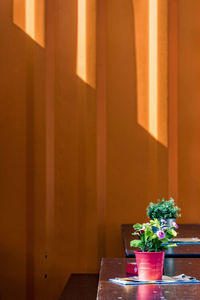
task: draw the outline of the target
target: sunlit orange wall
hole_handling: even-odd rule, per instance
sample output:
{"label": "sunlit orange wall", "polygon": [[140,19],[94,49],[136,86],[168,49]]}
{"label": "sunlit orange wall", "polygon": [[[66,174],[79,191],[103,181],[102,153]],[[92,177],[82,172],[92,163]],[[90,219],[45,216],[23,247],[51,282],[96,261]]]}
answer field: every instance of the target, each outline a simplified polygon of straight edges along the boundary
{"label": "sunlit orange wall", "polygon": [[[146,206],[151,201],[168,194],[168,147],[155,138],[137,122],[138,94],[148,98],[148,46],[148,0],[140,0],[140,6],[137,0],[88,0],[86,9],[87,13],[87,73],[90,80],[84,81],[77,75],[77,41],[78,1],[49,1],[46,10],[46,41],[44,49],[12,23],[12,0],[6,0],[0,2],[0,13],[2,25],[0,29],[1,43],[0,103],[1,119],[0,135],[1,139],[1,178],[0,182],[1,204],[1,250],[2,293],[11,299],[30,299],[34,296],[38,299],[57,299],[70,273],[75,272],[98,272],[100,257],[105,256],[124,256],[121,237],[120,224],[146,220]],[[159,96],[166,103],[165,74],[164,72]],[[159,58],[165,67],[166,53],[161,52]],[[138,84],[144,73],[144,85]],[[95,15],[98,25],[94,31]],[[161,40],[165,41],[166,29]],[[144,62],[141,58],[140,51],[144,54]],[[143,40],[139,40],[142,32]]]}
{"label": "sunlit orange wall", "polygon": [[[158,141],[146,130],[137,122],[138,102],[138,95],[148,98],[148,5],[149,1],[140,1],[139,4],[137,0],[132,2],[128,1],[108,1],[107,6],[107,107],[107,203],[106,209],[107,223],[107,241],[106,239],[107,250],[106,254],[110,256],[116,256],[123,255],[120,245],[120,224],[144,220],[146,219],[146,207],[150,200],[159,198],[162,195],[167,195],[167,176],[165,172],[167,169],[167,148]],[[141,50],[143,54],[143,59],[141,59]],[[143,35],[143,40],[141,37],[141,31]]]}
{"label": "sunlit orange wall", "polygon": [[200,201],[199,203],[200,195],[200,140],[199,136],[200,130],[200,124],[199,120],[200,112],[200,103],[199,99],[200,95],[199,85],[200,71],[200,25],[199,14],[200,4],[198,0],[191,1],[187,0],[180,0],[178,8],[178,185],[179,203],[182,208],[182,222],[196,223],[200,223]]}
{"label": "sunlit orange wall", "polygon": [[[169,90],[169,101],[176,101],[178,112],[174,106],[177,134],[172,136],[167,127],[168,113],[168,85],[167,76],[168,72],[167,57],[168,43],[167,18],[167,1],[158,1],[158,94],[158,138],[153,137],[148,130],[149,70],[148,16],[149,0],[86,0],[86,34],[85,40],[86,54],[86,78],[82,79],[77,72],[78,22],[78,0],[70,1],[46,1],[45,16],[45,27],[39,36],[46,39],[42,48],[23,31],[24,19],[19,28],[13,24],[13,3],[18,3],[10,0],[1,0],[0,5],[1,26],[0,71],[0,141],[1,175],[0,185],[1,207],[0,211],[1,291],[3,299],[46,299],[57,299],[68,277],[71,272],[97,272],[101,256],[123,256],[120,224],[146,220],[145,210],[148,203],[176,190],[177,199],[182,211],[180,222],[199,223],[200,165],[199,81],[200,63],[199,55],[200,43],[199,0],[177,0],[177,48],[174,47],[176,63],[173,67],[169,56],[170,74],[177,74],[175,91],[172,98]],[[40,29],[43,18],[39,18],[36,26]],[[175,151],[170,153],[168,162],[169,147]]]}
{"label": "sunlit orange wall", "polygon": [[[150,200],[155,200],[163,195],[167,197],[168,179],[168,163],[167,148],[154,138],[137,123],[137,87],[138,73],[146,75],[148,63],[148,36],[144,34],[148,28],[148,22],[145,18],[148,8],[148,1],[142,1],[141,7],[137,5],[136,1],[112,0],[114,1],[101,1],[101,5],[97,5],[97,25],[102,27],[103,32],[99,31],[97,27],[97,74],[97,85],[96,90],[76,76],[77,18],[77,7],[76,3],[62,2],[59,7],[59,18],[57,30],[56,59],[55,143],[55,184],[56,188],[55,201],[56,257],[55,266],[57,270],[59,289],[64,283],[66,275],[73,270],[85,272],[98,270],[100,256],[123,256],[120,226],[123,223],[146,220],[146,214],[145,209]],[[141,50],[144,52],[146,62],[137,61],[137,54]],[[139,37],[141,31],[144,35],[144,41],[140,44]],[[102,135],[101,141],[97,144],[97,135],[100,131]],[[106,106],[97,104],[97,100],[106,102]],[[102,131],[98,128],[106,124],[106,129]],[[106,180],[99,178],[99,174],[103,174]],[[97,199],[103,202],[100,207]],[[142,48],[145,43],[147,52]],[[102,164],[97,163],[97,156]],[[147,82],[144,88],[149,89]],[[91,64],[91,56],[87,63]],[[148,90],[144,94],[148,96]],[[99,126],[97,129],[97,117]]]}
{"label": "sunlit orange wall", "polygon": [[0,254],[1,268],[0,299],[33,299],[34,295],[39,300],[39,295],[45,299],[43,294],[45,269],[44,260],[45,241],[44,237],[45,207],[45,134],[45,127],[44,62],[44,50],[28,37],[23,31],[13,24],[13,0],[0,1],[0,16],[1,20],[0,33],[1,38],[0,63],[1,67],[0,76],[0,110],[1,116],[0,137],[1,143],[0,158],[1,162],[0,181],[0,197],[1,201],[0,218]]}

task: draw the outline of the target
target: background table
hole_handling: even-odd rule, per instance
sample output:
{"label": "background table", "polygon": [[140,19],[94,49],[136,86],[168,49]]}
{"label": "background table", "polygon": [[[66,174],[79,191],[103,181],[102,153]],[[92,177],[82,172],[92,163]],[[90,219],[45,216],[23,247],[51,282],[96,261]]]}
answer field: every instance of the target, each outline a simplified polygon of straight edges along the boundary
{"label": "background table", "polygon": [[[127,286],[123,286],[113,283],[109,281],[110,278],[121,277],[126,277],[126,266],[127,262],[135,261],[135,259],[130,259],[124,258],[120,259],[116,258],[103,258],[101,264],[100,275],[97,294],[97,300],[117,300],[121,299],[132,300],[148,300],[152,299],[156,300],[161,299],[174,300],[172,299],[181,300],[200,300],[200,284],[162,285],[153,285]],[[170,258],[166,260],[165,269],[165,275],[176,275],[184,273],[184,274],[194,276],[198,279],[200,279],[200,258],[193,259],[183,258]],[[170,264],[173,266],[173,271],[172,269],[170,274],[166,271]]]}
{"label": "background table", "polygon": [[[195,243],[197,244],[183,245],[178,245],[177,247],[169,249],[166,253],[166,257],[192,257],[190,258],[199,257],[200,259],[200,243]],[[130,246],[130,241],[134,238],[132,234],[134,232],[133,225],[131,224],[122,224],[121,227],[122,232],[122,236],[125,252],[126,257],[135,257],[134,253],[134,249]],[[200,239],[200,224],[180,224],[179,226],[177,239],[178,238],[199,237]]]}
{"label": "background table", "polygon": [[71,274],[71,275],[65,286],[61,296],[60,296],[59,300],[71,300],[94,300],[96,299],[99,274]]}

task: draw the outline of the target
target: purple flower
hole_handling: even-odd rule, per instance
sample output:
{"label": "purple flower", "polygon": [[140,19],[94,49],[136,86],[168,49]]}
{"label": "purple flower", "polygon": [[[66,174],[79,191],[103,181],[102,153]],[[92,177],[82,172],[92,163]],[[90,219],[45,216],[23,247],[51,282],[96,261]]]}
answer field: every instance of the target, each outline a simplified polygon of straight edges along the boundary
{"label": "purple flower", "polygon": [[165,226],[161,228],[163,229],[161,230],[166,230],[170,228],[166,226]]}
{"label": "purple flower", "polygon": [[161,223],[167,224],[166,223],[168,222],[166,220],[162,219],[161,218]]}
{"label": "purple flower", "polygon": [[156,233],[159,239],[164,239],[165,238],[165,234],[164,231],[158,230],[160,231],[156,231],[158,232]]}
{"label": "purple flower", "polygon": [[172,225],[176,228],[174,229],[178,229],[178,226],[176,222],[173,222]]}

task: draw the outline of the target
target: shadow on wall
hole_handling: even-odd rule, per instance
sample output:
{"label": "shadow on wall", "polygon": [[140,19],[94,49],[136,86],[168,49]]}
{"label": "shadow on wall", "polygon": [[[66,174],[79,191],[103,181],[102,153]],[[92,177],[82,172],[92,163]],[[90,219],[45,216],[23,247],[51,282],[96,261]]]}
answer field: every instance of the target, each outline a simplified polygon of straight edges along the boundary
{"label": "shadow on wall", "polygon": [[[98,249],[97,229],[98,223],[97,214],[96,191],[96,92],[94,88],[96,84],[95,68],[96,64],[96,45],[95,22],[96,14],[95,5],[96,1],[83,1],[63,2],[59,6],[58,25],[56,33],[57,37],[56,52],[56,90],[55,113],[56,118],[55,123],[55,163],[56,167],[55,174],[55,222],[56,234],[55,238],[56,252],[56,258],[55,266],[57,277],[57,287],[58,295],[66,280],[66,276],[72,272],[87,272],[88,270],[95,271],[97,268],[97,253]],[[85,15],[79,10],[80,6],[80,2],[85,5],[84,9]],[[87,16],[87,23],[85,24],[85,16]],[[81,49],[84,49],[83,54]]]}
{"label": "shadow on wall", "polygon": [[[2,26],[0,30],[3,37],[1,59],[2,74],[0,79],[2,99],[10,99],[12,105],[7,102],[1,103],[4,117],[1,128],[5,130],[0,132],[3,143],[1,153],[3,164],[2,169],[7,170],[1,183],[1,197],[5,202],[2,208],[2,228],[6,228],[2,236],[2,247],[14,252],[16,248],[25,255],[22,260],[21,269],[17,269],[15,276],[9,284],[11,286],[21,277],[21,284],[30,296],[46,295],[46,289],[58,298],[69,274],[73,272],[97,272],[99,268],[99,259],[103,256],[123,256],[120,228],[121,223],[135,222],[145,218],[145,210],[147,203],[167,193],[167,149],[137,124],[138,74],[140,68],[147,68],[137,58],[136,30],[141,31],[141,27],[135,27],[134,3],[130,0],[116,0],[104,1],[103,11],[98,11],[95,0],[84,0],[86,20],[79,10],[79,1],[61,1],[56,4],[55,14],[56,18],[55,39],[55,71],[53,84],[55,84],[55,100],[53,109],[55,120],[55,196],[52,215],[55,234],[52,238],[53,257],[47,258],[52,261],[50,270],[45,258],[47,225],[46,221],[45,150],[45,128],[46,124],[45,87],[47,76],[45,72],[46,51],[50,51],[48,43],[42,48],[14,25],[10,25],[12,0],[1,2]],[[106,190],[105,197],[100,200],[104,202],[105,211],[98,211],[97,190],[104,188],[97,177],[97,154],[102,145],[97,144],[97,100],[101,100],[100,82],[96,81],[96,66],[102,70],[97,79],[105,80],[105,96],[106,104],[104,110],[106,130],[102,139],[106,150],[105,164]],[[9,270],[18,265],[18,258],[9,261],[5,250],[2,260],[6,273],[4,278],[8,278]],[[96,34],[95,18],[98,25],[104,23],[105,32]],[[78,75],[78,61],[82,68],[86,68],[85,77]],[[15,296],[25,300],[25,290],[19,290]],[[99,235],[99,223],[103,221],[103,235]],[[9,216],[10,227],[7,226],[7,216]],[[103,46],[106,53],[100,55]],[[43,278],[48,268],[47,279]],[[13,239],[12,232],[19,238]],[[146,2],[141,0],[146,10]],[[96,62],[96,52],[100,53]],[[12,202],[13,211],[9,210]],[[148,25],[144,22],[143,28]]]}
{"label": "shadow on wall", "polygon": [[[167,148],[154,138],[137,123],[138,102],[138,94],[143,93],[144,97],[148,97],[148,76],[146,76],[147,82],[138,83],[138,80],[143,80],[140,73],[148,74],[148,18],[145,19],[148,9],[148,1],[119,1],[110,1],[107,5],[107,75],[107,187],[106,218],[106,256],[113,256],[117,257],[124,254],[119,247],[121,241],[120,224],[125,223],[129,223],[146,220],[146,207],[149,201],[159,198],[163,195],[167,195],[168,189],[168,155]],[[139,60],[139,51],[143,51],[144,55],[144,61]],[[140,33],[140,39],[144,38],[144,41],[139,40]]]}
{"label": "shadow on wall", "polygon": [[1,100],[1,127],[0,136],[2,143],[1,151],[0,152],[2,165],[1,188],[1,199],[3,199],[1,209],[1,267],[2,277],[1,286],[2,297],[8,299],[32,299],[38,295],[43,293],[45,267],[43,255],[45,247],[45,137],[45,120],[44,116],[45,106],[44,83],[44,49],[36,43],[21,30],[13,24],[13,9],[16,3],[10,0],[1,2],[0,9],[2,24],[0,31],[2,41],[0,59],[1,67],[0,82],[1,90],[0,94]]}
{"label": "shadow on wall", "polygon": [[13,23],[21,29],[37,43],[42,47],[45,47],[45,0],[13,0]]}
{"label": "shadow on wall", "polygon": [[[106,98],[106,135],[105,139],[106,147],[106,198],[101,200],[105,202],[103,232],[99,241],[98,232],[99,216],[96,190],[97,174],[96,158],[98,149],[96,148],[97,130],[96,125],[97,121],[96,100],[98,96],[100,83],[97,77],[97,87],[96,91],[75,76],[75,72],[77,64],[77,7],[71,3],[64,3],[60,6],[57,49],[56,80],[57,91],[56,97],[56,229],[57,266],[59,277],[58,282],[64,284],[66,270],[76,272],[90,272],[98,270],[98,262],[101,256],[123,256],[120,229],[121,223],[138,221],[145,218],[145,209],[149,201],[167,194],[167,149],[155,139],[137,123],[137,70],[147,66],[138,65],[136,51],[134,19],[132,1],[115,1],[108,1],[104,7],[105,21],[104,45],[101,37],[97,34],[97,52],[102,50],[101,46],[106,48],[106,56],[96,63],[98,69],[105,62]],[[68,11],[71,18],[65,17]],[[96,17],[99,18],[99,10]],[[92,63],[88,59],[86,63]],[[61,34],[65,31],[65,35]]]}

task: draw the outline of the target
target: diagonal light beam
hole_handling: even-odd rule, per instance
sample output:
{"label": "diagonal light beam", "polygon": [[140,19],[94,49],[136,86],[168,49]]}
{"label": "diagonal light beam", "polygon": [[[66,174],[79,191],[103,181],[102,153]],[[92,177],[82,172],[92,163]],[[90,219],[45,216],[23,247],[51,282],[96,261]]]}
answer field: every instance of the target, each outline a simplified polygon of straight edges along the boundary
{"label": "diagonal light beam", "polygon": [[158,136],[158,127],[157,129],[158,117],[157,113],[158,107],[158,96],[157,92],[158,86],[157,87],[158,77],[158,66],[157,62],[158,58],[158,27],[157,29],[158,23],[158,4],[157,0],[149,0],[149,131],[157,140]]}
{"label": "diagonal light beam", "polygon": [[79,77],[85,82],[87,82],[87,68],[86,63],[87,59],[86,54],[86,0],[78,0],[78,23],[77,42],[77,59],[76,72]]}
{"label": "diagonal light beam", "polygon": [[26,0],[25,5],[25,30],[28,35],[33,39],[35,39],[35,0]]}

